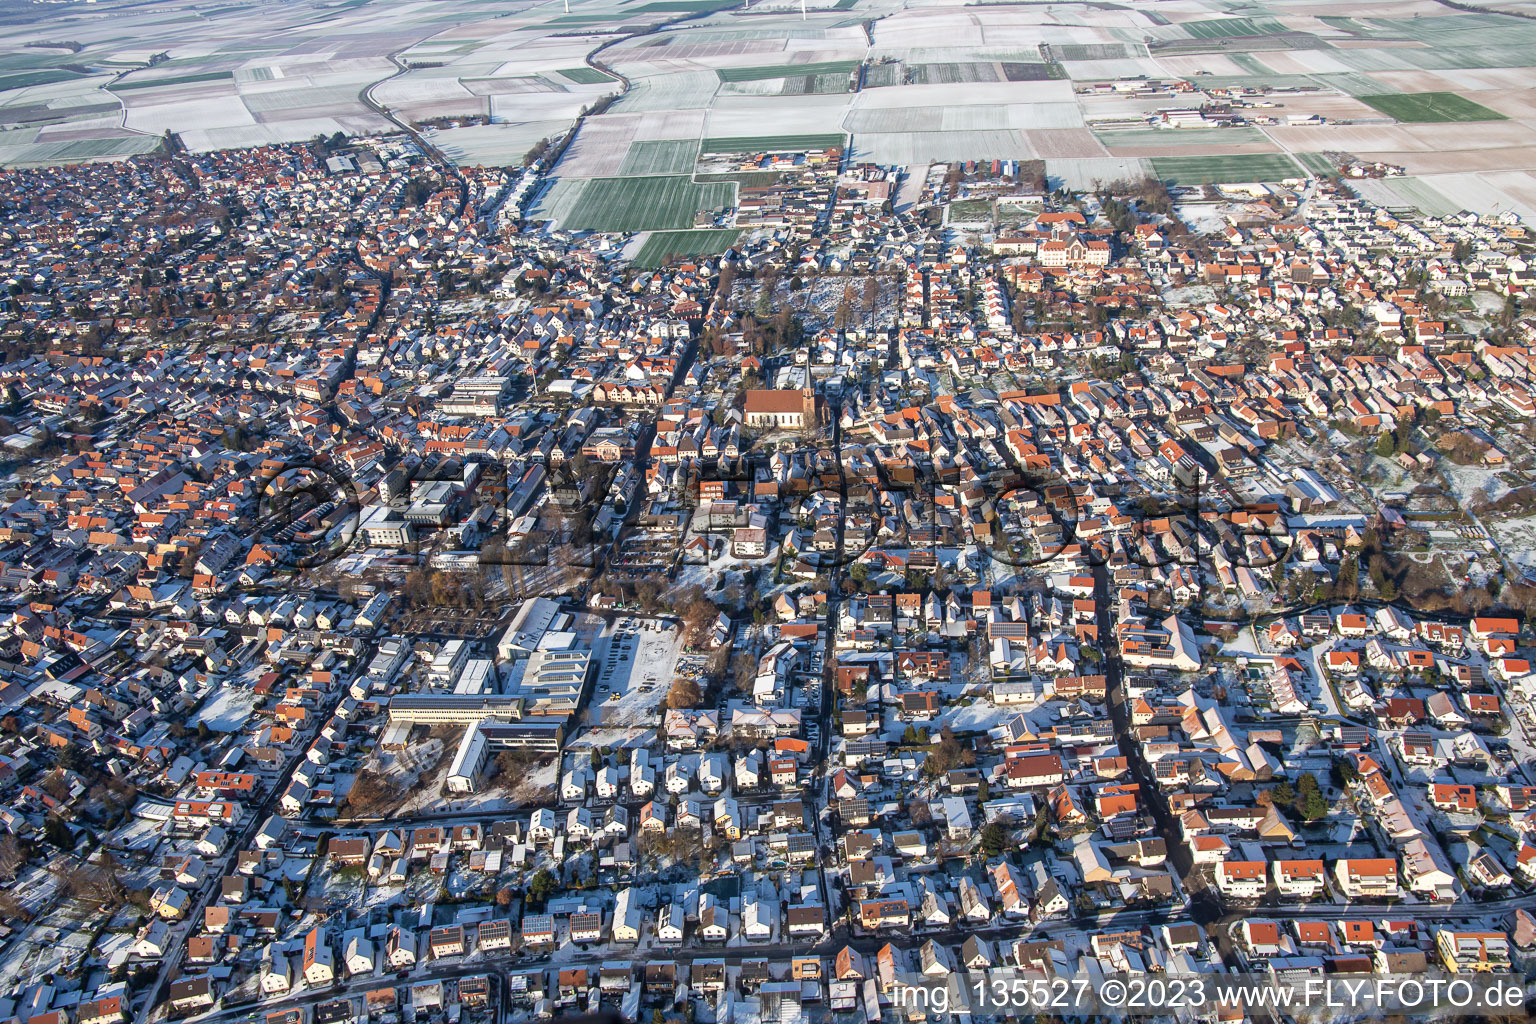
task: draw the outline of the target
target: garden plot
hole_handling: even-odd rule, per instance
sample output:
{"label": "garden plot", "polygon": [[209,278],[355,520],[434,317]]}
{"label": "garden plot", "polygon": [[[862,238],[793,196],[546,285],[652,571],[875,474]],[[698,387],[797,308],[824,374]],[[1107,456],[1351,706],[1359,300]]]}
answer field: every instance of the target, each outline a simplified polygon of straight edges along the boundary
{"label": "garden plot", "polygon": [[191,723],[193,727],[204,723],[213,731],[221,733],[231,733],[239,731],[251,717],[255,706],[255,693],[251,690],[224,684],[207,697]]}

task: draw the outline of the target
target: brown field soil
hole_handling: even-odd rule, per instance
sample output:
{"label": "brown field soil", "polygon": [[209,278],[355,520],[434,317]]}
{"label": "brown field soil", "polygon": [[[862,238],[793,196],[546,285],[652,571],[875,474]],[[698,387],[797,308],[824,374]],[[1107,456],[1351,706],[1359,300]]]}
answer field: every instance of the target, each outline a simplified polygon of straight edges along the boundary
{"label": "brown field soil", "polygon": [[1377,118],[1381,116],[1379,112],[1353,97],[1335,94],[1324,93],[1287,96],[1277,98],[1278,107],[1267,111],[1281,118],[1287,115],[1300,115],[1315,114],[1332,119]]}
{"label": "brown field soil", "polygon": [[1107,151],[1086,127],[1065,129],[1030,129],[1022,132],[1032,151],[1041,158],[1103,157]]}
{"label": "brown field soil", "polygon": [[1446,149],[1457,152],[1518,147],[1536,147],[1536,130],[1518,121],[1457,123],[1452,131],[1447,132],[1444,125],[1417,124],[1406,127],[1409,133],[1421,141],[1428,150]]}
{"label": "brown field soil", "polygon": [[1406,126],[1396,125],[1371,126],[1324,125],[1324,126],[1275,127],[1267,129],[1269,135],[1284,148],[1293,152],[1321,152],[1330,150],[1355,153],[1360,155],[1423,150],[1433,148],[1414,135]]}
{"label": "brown field soil", "polygon": [[1536,146],[1531,147],[1427,153],[1423,152],[1409,152],[1399,153],[1379,152],[1371,154],[1373,158],[1402,165],[1410,175],[1536,169]]}
{"label": "brown field soil", "polygon": [[1243,154],[1269,154],[1281,152],[1275,145],[1260,142],[1206,146],[1185,145],[1181,146],[1118,146],[1109,148],[1111,155],[1125,157],[1184,157],[1236,155]]}

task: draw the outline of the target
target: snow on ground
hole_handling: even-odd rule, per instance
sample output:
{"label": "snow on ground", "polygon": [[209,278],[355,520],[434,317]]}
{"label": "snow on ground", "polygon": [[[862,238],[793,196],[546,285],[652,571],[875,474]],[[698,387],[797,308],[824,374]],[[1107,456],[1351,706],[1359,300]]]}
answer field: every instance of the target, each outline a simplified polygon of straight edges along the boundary
{"label": "snow on ground", "polygon": [[598,674],[592,699],[590,719],[606,727],[656,726],[659,708],[672,684],[682,646],[683,632],[674,624],[657,620],[624,618],[619,620],[599,638],[595,648],[599,661]]}
{"label": "snow on ground", "polygon": [[[436,809],[443,778],[451,765],[451,758],[443,739],[433,737],[420,744],[411,746],[397,753],[376,751],[376,764],[367,767],[380,771],[397,792],[409,794],[409,798],[394,812],[398,814]],[[430,771],[435,777],[424,785],[424,776]],[[460,741],[456,736],[453,741],[455,745]]]}
{"label": "snow on ground", "polygon": [[957,733],[970,732],[986,732],[1000,726],[1020,712],[1020,708],[1016,706],[996,706],[989,699],[977,699],[964,706],[951,705],[946,707],[937,726],[948,725]]}
{"label": "snow on ground", "polygon": [[1176,204],[1175,215],[1189,226],[1190,230],[1198,234],[1213,234],[1223,231],[1228,225],[1227,216],[1231,211],[1226,203],[1197,202]]}
{"label": "snow on ground", "polygon": [[1487,522],[1487,526],[1494,536],[1503,554],[1522,568],[1528,570],[1536,569],[1536,515]]}
{"label": "snow on ground", "polygon": [[1242,629],[1234,639],[1222,645],[1219,651],[1220,655],[1230,657],[1253,655],[1258,654],[1258,644],[1251,625],[1249,627]]}
{"label": "snow on ground", "polygon": [[525,807],[546,804],[556,799],[560,759],[552,756],[546,761],[518,765],[514,774],[497,773],[484,783],[478,791],[434,803],[434,810],[441,812],[471,811],[488,812],[515,810]]}
{"label": "snow on ground", "polygon": [[1501,470],[1459,465],[1443,459],[1440,468],[1459,505],[1466,507],[1476,504],[1497,501],[1513,489],[1502,477]]}
{"label": "snow on ground", "polygon": [[205,722],[211,730],[224,733],[233,733],[243,728],[253,712],[256,697],[252,691],[227,685],[218,689],[207,698],[192,723],[194,727]]}

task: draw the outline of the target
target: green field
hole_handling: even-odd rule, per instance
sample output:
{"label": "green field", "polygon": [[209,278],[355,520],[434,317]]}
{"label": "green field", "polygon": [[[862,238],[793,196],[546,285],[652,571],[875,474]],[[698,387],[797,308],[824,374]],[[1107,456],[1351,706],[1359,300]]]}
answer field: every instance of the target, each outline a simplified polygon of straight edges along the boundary
{"label": "green field", "polygon": [[1338,169],[1333,162],[1321,153],[1310,152],[1294,154],[1295,159],[1299,161],[1304,168],[1315,176],[1331,175],[1337,173]]}
{"label": "green field", "polygon": [[1285,27],[1272,19],[1228,18],[1186,22],[1177,25],[1193,38],[1211,38],[1281,34],[1287,31]]}
{"label": "green field", "polygon": [[669,176],[597,178],[588,181],[560,226],[565,229],[613,232],[693,228],[695,212],[729,206],[734,201],[735,189],[728,183],[696,184],[685,175]]}
{"label": "green field", "polygon": [[769,79],[838,73],[847,74],[856,69],[860,62],[855,60],[841,60],[815,63],[770,65],[754,67],[721,68],[715,70],[721,82],[745,82]]}
{"label": "green field", "polygon": [[1507,119],[1504,115],[1451,92],[1422,92],[1417,93],[1360,95],[1356,98],[1377,110],[1403,122],[1418,123],[1467,122],[1501,120]]}
{"label": "green field", "polygon": [[990,222],[992,218],[992,204],[990,200],[976,199],[954,201],[949,204],[949,222],[954,223],[965,223]]}
{"label": "green field", "polygon": [[845,146],[846,138],[842,133],[821,134],[705,138],[701,150],[706,153],[719,154],[782,152],[799,152]]}
{"label": "green field", "polygon": [[1058,59],[1064,61],[1078,61],[1123,59],[1141,56],[1140,48],[1130,44],[1116,43],[1068,44],[1052,44],[1052,53]]}
{"label": "green field", "polygon": [[683,258],[718,255],[734,244],[740,232],[735,229],[699,229],[679,231],[663,231],[652,233],[645,241],[632,264],[642,268],[652,268],[660,266],[674,257]]}
{"label": "green field", "polygon": [[1150,157],[1155,176],[1176,185],[1200,185],[1210,183],[1272,182],[1294,177],[1305,177],[1305,172],[1287,154],[1233,154],[1235,155]]}
{"label": "green field", "polygon": [[825,74],[787,77],[783,79],[783,86],[780,95],[824,95],[849,92],[850,86],[850,76],[844,72]]}
{"label": "green field", "polygon": [[1023,62],[1004,62],[1001,67],[1008,82],[1038,81],[1067,78],[1065,70],[1059,63]]}
{"label": "green field", "polygon": [[211,71],[207,72],[160,78],[123,81],[107,86],[108,91],[119,92],[132,90],[208,82],[233,79],[233,71]]}
{"label": "green field", "polygon": [[621,176],[646,176],[692,173],[697,157],[698,145],[697,140],[659,140],[632,142],[619,172]]}
{"label": "green field", "polygon": [[19,88],[50,84],[74,79],[80,77],[76,72],[60,69],[37,69],[0,76],[0,90]]}
{"label": "green field", "polygon": [[576,67],[578,68],[560,69],[557,73],[576,84],[587,85],[603,84],[613,80],[610,76],[599,70],[588,67]]}

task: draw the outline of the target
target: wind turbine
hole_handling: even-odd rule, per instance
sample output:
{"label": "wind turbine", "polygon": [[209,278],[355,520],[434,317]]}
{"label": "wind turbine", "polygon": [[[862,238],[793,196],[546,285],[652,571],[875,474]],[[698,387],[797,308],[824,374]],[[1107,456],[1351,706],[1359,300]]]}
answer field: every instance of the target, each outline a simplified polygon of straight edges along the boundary
{"label": "wind turbine", "polygon": [[806,0],[801,0],[802,21],[808,20],[807,19]]}

